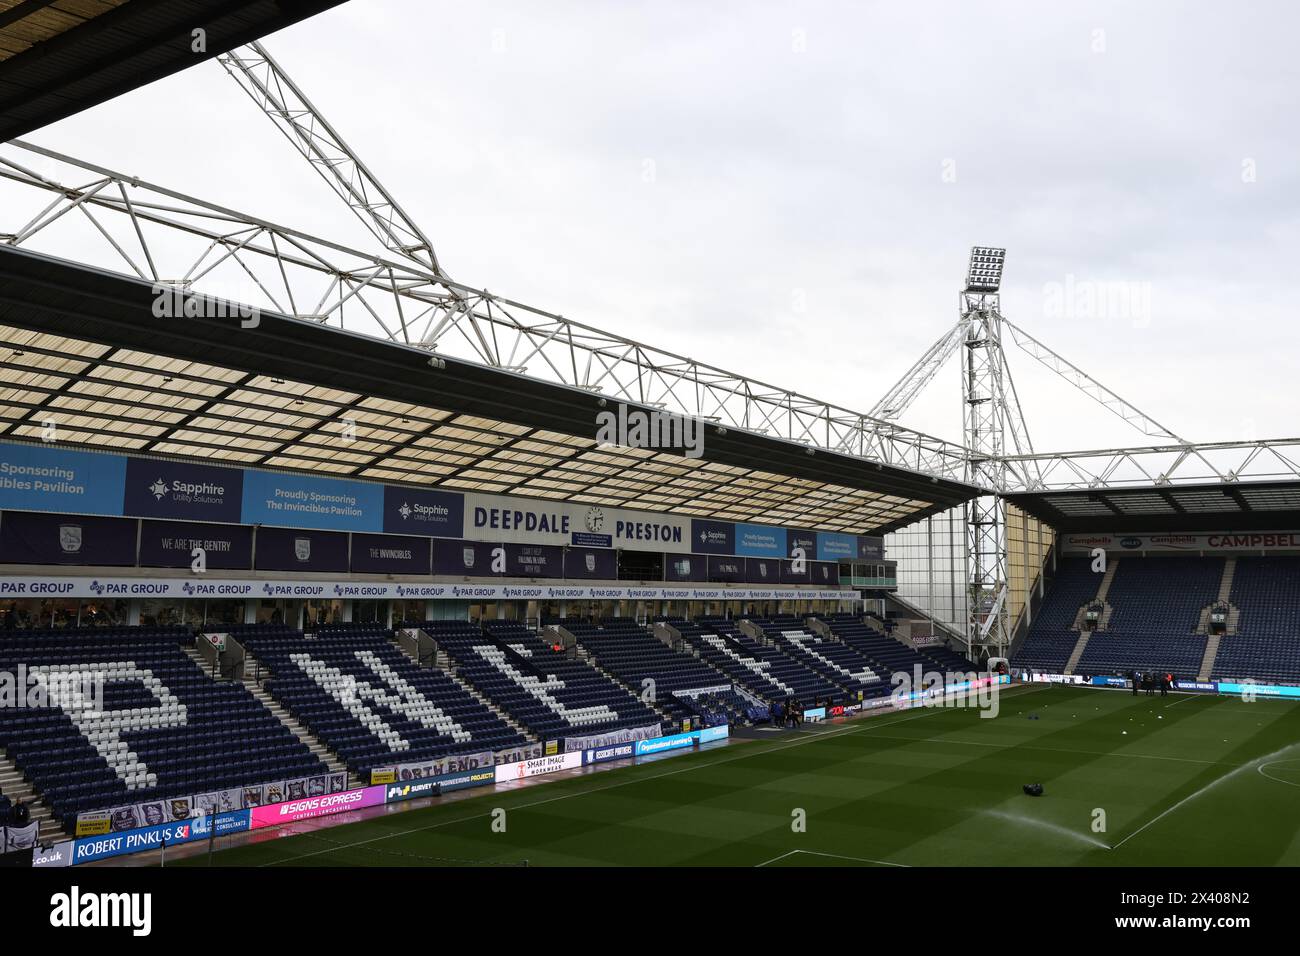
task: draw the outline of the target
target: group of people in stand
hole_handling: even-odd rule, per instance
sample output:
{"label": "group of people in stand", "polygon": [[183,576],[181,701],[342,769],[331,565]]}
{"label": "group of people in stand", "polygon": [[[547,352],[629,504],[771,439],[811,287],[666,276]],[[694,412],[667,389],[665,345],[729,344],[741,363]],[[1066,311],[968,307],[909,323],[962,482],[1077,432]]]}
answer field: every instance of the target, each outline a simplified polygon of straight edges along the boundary
{"label": "group of people in stand", "polygon": [[784,702],[778,701],[772,704],[772,725],[779,727],[786,727],[797,728],[803,721],[802,705],[792,696],[787,698]]}
{"label": "group of people in stand", "polygon": [[1144,672],[1135,670],[1131,672],[1132,692],[1134,696],[1138,695],[1140,689],[1146,690],[1147,696],[1153,696],[1158,688],[1161,696],[1168,696],[1169,691],[1172,687],[1175,679],[1171,673],[1162,674],[1151,672]]}

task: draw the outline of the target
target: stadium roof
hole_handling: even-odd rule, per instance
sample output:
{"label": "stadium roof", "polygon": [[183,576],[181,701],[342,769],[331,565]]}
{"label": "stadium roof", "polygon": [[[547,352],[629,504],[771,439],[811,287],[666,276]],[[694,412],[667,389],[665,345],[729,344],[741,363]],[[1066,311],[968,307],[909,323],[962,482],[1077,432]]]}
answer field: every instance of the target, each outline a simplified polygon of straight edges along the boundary
{"label": "stadium roof", "polygon": [[1022,510],[1063,531],[1112,532],[1226,530],[1289,528],[1300,524],[1300,482],[1294,481],[1206,483],[1164,487],[1139,487],[1010,494],[1005,498]]}
{"label": "stadium roof", "polygon": [[[338,5],[343,0],[0,0],[0,142],[14,138]],[[206,50],[194,52],[192,30],[205,29]]]}
{"label": "stadium roof", "polygon": [[596,418],[606,400],[592,392],[264,311],[256,328],[242,328],[235,318],[161,318],[154,315],[154,290],[147,282],[0,245],[0,439],[40,441],[43,420],[55,419],[63,442],[88,447],[252,466],[562,500],[829,531],[885,533],[968,500],[979,492],[972,486],[741,429],[706,424],[702,458],[643,449],[596,446]]}

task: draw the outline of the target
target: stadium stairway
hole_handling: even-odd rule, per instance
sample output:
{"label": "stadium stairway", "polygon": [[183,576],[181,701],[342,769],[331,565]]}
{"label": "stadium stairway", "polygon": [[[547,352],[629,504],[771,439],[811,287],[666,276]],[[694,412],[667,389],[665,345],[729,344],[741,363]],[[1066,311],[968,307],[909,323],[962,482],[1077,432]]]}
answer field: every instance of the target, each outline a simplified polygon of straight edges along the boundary
{"label": "stadium stairway", "polygon": [[1091,632],[1086,630],[1082,630],[1064,669],[1063,673],[1069,675],[1074,674],[1076,668],[1086,649]]}
{"label": "stadium stairway", "polygon": [[1197,677],[1197,681],[1207,681],[1211,678],[1221,641],[1221,636],[1217,634],[1209,634],[1207,640],[1206,649]]}
{"label": "stadium stairway", "polygon": [[[277,702],[269,695],[255,679],[246,676],[243,681],[244,685],[256,700],[260,703],[300,740],[306,745],[311,753],[328,766],[332,772],[347,772],[350,789],[363,784],[360,780],[350,772],[342,760],[296,720]],[[249,654],[246,660],[252,659]]]}
{"label": "stadium stairway", "polygon": [[[448,658],[448,663],[446,667],[440,668],[446,676],[478,701],[510,727],[530,742],[536,742],[539,738],[517,721],[494,701],[464,679],[457,673],[455,663]],[[446,652],[439,652],[440,657],[444,656]]]}
{"label": "stadium stairway", "polygon": [[46,845],[57,840],[66,838],[66,834],[54,816],[52,810],[41,800],[33,787],[24,777],[5,752],[0,749],[0,793],[14,803],[20,800],[28,806],[31,821],[38,823],[38,838],[42,845]]}

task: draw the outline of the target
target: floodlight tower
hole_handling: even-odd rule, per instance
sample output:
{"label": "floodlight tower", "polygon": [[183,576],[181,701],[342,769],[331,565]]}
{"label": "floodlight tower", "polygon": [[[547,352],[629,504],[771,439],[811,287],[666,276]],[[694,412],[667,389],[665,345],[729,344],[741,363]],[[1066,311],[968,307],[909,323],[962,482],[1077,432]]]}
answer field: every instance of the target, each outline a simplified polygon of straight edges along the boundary
{"label": "floodlight tower", "polygon": [[1010,635],[1006,596],[1007,564],[1005,517],[1000,493],[1008,488],[1008,468],[1004,461],[1006,435],[1024,422],[1013,392],[1008,400],[1009,375],[1002,350],[999,293],[1006,249],[977,246],[972,249],[966,283],[960,297],[961,323],[964,327],[962,375],[965,446],[969,449],[966,480],[994,492],[974,499],[966,505],[969,600],[968,642],[983,645],[986,655],[1005,656]]}

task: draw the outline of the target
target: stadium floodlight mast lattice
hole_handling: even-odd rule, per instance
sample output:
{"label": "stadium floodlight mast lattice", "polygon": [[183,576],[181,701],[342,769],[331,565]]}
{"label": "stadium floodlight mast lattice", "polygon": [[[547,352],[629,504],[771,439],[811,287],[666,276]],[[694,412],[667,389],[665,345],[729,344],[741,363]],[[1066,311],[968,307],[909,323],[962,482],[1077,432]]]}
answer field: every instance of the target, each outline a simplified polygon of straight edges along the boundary
{"label": "stadium floodlight mast lattice", "polygon": [[1182,440],[1001,315],[1000,294],[1006,249],[976,245],[971,251],[965,282],[959,294],[959,321],[935,342],[870,412],[888,421],[902,416],[955,352],[962,352],[963,441],[968,453],[965,480],[990,492],[966,503],[963,519],[966,532],[967,638],[969,654],[1006,657],[1011,635],[1006,518],[1004,493],[1045,488],[1043,464],[1055,465],[1055,457],[1038,455],[1032,445],[1004,345],[1007,332],[1012,342],[1088,396],[1136,428],[1187,445]]}

